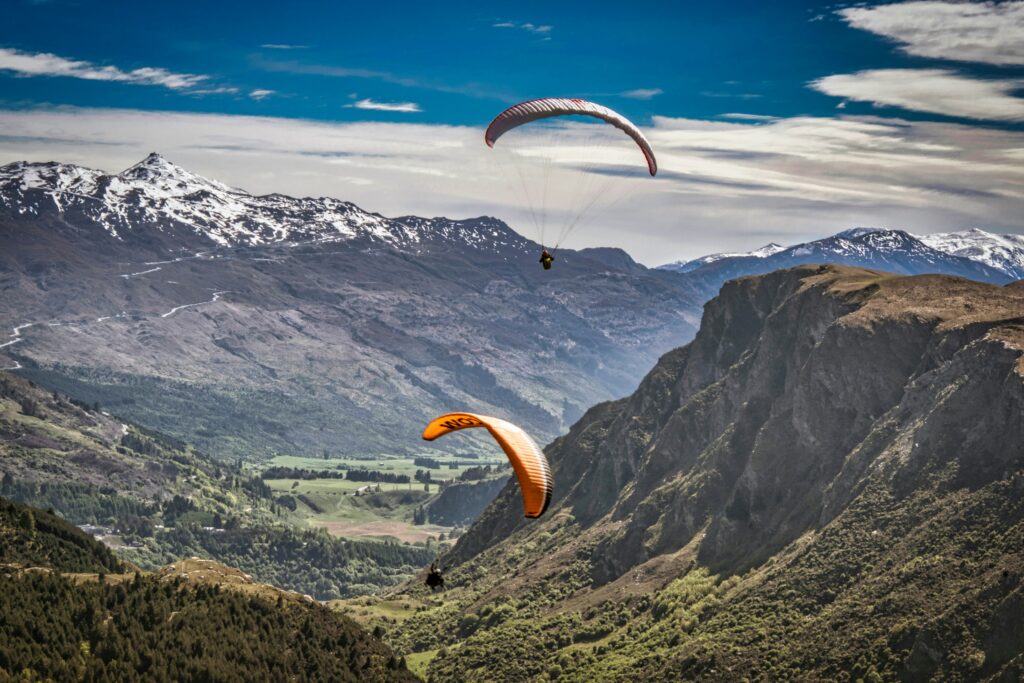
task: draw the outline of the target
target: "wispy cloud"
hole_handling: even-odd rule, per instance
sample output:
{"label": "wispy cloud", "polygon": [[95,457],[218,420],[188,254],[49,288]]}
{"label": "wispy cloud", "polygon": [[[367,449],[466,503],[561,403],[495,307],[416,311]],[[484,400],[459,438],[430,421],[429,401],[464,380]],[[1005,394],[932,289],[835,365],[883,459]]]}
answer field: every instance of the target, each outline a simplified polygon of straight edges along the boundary
{"label": "wispy cloud", "polygon": [[412,113],[421,112],[422,110],[418,104],[413,102],[381,102],[375,101],[369,98],[365,98],[344,106],[350,108],[391,112]]}
{"label": "wispy cloud", "polygon": [[250,98],[258,101],[266,98],[272,95],[276,94],[276,91],[268,89],[255,89],[249,92],[249,96]]}
{"label": "wispy cloud", "polygon": [[308,45],[291,44],[265,43],[260,46],[261,48],[279,50],[293,50],[308,49]]}
{"label": "wispy cloud", "polygon": [[754,114],[729,112],[731,113],[724,113],[719,115],[719,118],[746,121],[750,121],[765,122],[778,120],[778,117],[773,116]]}
{"label": "wispy cloud", "polygon": [[618,96],[626,98],[642,100],[649,100],[665,92],[660,88],[639,88],[621,92]]}
{"label": "wispy cloud", "polygon": [[714,91],[701,91],[699,94],[704,97],[717,98],[753,99],[756,99],[762,97],[762,95],[755,93],[732,92]]}
{"label": "wispy cloud", "polygon": [[257,59],[255,64],[269,71],[314,75],[343,78],[373,79],[410,87],[419,87],[420,82],[415,79],[402,77],[388,72],[367,69],[328,65],[302,63],[297,61],[282,61]]}
{"label": "wispy cloud", "polygon": [[976,79],[943,69],[880,69],[824,77],[810,83],[811,87],[826,94],[851,100],[871,103],[877,106],[890,106],[954,117],[1009,122],[1024,121],[1024,99],[1012,95],[1024,86],[1024,80],[1015,79],[989,80]]}
{"label": "wispy cloud", "polygon": [[554,27],[546,24],[535,24],[531,22],[523,22],[501,21],[491,25],[496,28],[509,28],[522,30],[536,35],[543,36],[544,40],[550,40],[550,35]]}
{"label": "wispy cloud", "polygon": [[175,73],[159,67],[142,67],[126,71],[114,66],[104,66],[81,60],[72,60],[49,53],[30,53],[8,48],[0,48],[0,70],[13,72],[20,76],[27,77],[47,76],[52,77],[69,77],[87,80],[121,82],[137,84],[162,86],[174,90],[182,90],[191,88],[208,79],[206,75]]}
{"label": "wispy cloud", "polygon": [[1002,65],[1024,65],[1024,1],[994,2],[957,2],[938,0],[920,0],[867,7],[850,7],[838,10],[837,14],[851,26],[894,40],[908,54],[931,58]]}
{"label": "wispy cloud", "polygon": [[550,33],[553,27],[549,25],[536,25],[528,22],[520,25],[522,29],[533,33],[544,34]]}
{"label": "wispy cloud", "polygon": [[336,78],[351,78],[376,80],[401,86],[452,94],[458,94],[478,98],[511,101],[516,99],[515,95],[504,92],[497,92],[487,87],[473,83],[454,85],[404,76],[384,71],[350,67],[319,64],[308,64],[297,61],[283,61],[266,59],[256,56],[253,61],[254,65],[268,71],[297,74],[314,75]]}
{"label": "wispy cloud", "polygon": [[189,95],[230,94],[236,94],[239,92],[239,88],[235,87],[223,86],[225,87],[219,87],[199,89],[194,89],[189,91]]}

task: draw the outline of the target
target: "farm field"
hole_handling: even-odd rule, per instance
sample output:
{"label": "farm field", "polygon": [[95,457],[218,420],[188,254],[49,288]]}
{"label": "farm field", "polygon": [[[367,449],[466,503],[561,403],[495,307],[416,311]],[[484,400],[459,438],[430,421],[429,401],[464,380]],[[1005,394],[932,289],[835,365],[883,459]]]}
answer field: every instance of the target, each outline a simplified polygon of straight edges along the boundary
{"label": "farm field", "polygon": [[[285,468],[315,472],[329,471],[342,473],[348,470],[366,470],[388,474],[408,476],[411,481],[403,483],[360,481],[328,477],[308,479],[289,477],[263,479],[277,500],[291,500],[298,521],[311,528],[324,528],[333,536],[345,538],[392,538],[401,542],[427,544],[451,537],[454,528],[435,524],[414,524],[415,515],[437,498],[441,489],[439,482],[457,478],[466,468],[487,466],[504,468],[493,476],[507,476],[507,461],[503,459],[436,458],[444,467],[428,468],[409,457],[364,459],[352,458],[322,458],[287,455],[280,455],[264,464],[264,471],[273,468]],[[416,471],[429,471],[433,481],[425,484],[414,479]]]}
{"label": "farm field", "polygon": [[426,543],[430,541],[437,540],[439,536],[450,532],[451,528],[432,524],[416,525],[409,522],[405,522],[378,520],[363,523],[315,519],[310,521],[310,526],[317,528],[325,528],[331,535],[346,538],[394,538],[405,543]]}

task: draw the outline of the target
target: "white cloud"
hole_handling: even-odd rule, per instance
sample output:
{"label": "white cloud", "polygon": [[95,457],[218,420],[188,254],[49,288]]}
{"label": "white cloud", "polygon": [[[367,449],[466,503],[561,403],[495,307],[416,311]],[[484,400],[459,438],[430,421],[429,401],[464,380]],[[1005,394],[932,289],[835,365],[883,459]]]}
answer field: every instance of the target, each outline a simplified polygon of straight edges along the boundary
{"label": "white cloud", "polygon": [[701,91],[699,94],[704,97],[717,98],[732,98],[748,100],[761,98],[762,94],[755,93],[733,92],[715,91]]}
{"label": "white cloud", "polygon": [[214,87],[216,88],[196,89],[190,90],[188,94],[195,95],[222,94],[237,94],[240,90],[235,87]]}
{"label": "white cloud", "polygon": [[719,115],[719,118],[750,121],[757,121],[761,122],[774,121],[778,119],[778,117],[765,115],[742,113],[724,113]]}
{"label": "white cloud", "polygon": [[146,67],[125,71],[113,66],[100,66],[87,61],[67,59],[50,53],[29,53],[7,48],[0,48],[0,70],[11,71],[21,76],[31,77],[36,76],[70,77],[89,80],[123,82],[146,85],[157,85],[177,90],[190,88],[207,79],[204,75],[174,73],[162,68]]}
{"label": "white cloud", "polygon": [[996,2],[955,2],[930,0],[886,4],[870,7],[849,7],[836,12],[851,26],[883,36],[900,44],[902,50],[912,55],[932,58],[1004,65],[1024,65],[1024,1]]}
{"label": "white cloud", "polygon": [[412,113],[422,112],[422,110],[418,104],[413,102],[379,102],[366,97],[344,107],[349,108],[353,108],[367,110],[372,110],[389,112]]}
{"label": "white cloud", "polygon": [[520,29],[527,32],[539,35],[544,36],[546,40],[550,40],[550,34],[554,28],[550,25],[542,24],[535,24],[531,22],[523,22],[523,23],[507,21],[493,23],[491,27],[500,28],[511,28]]}
{"label": "white cloud", "polygon": [[[1024,214],[1024,132],[942,123],[868,117],[796,117],[767,122],[689,120],[656,117],[645,131],[659,157],[659,177],[650,179],[632,142],[609,127],[615,147],[592,146],[593,126],[558,135],[569,143],[552,168],[548,202],[553,223],[580,210],[573,200],[581,184],[579,173],[567,169],[585,158],[639,170],[637,176],[587,176],[622,201],[587,215],[566,246],[621,246],[646,263],[660,263],[717,251],[751,250],[771,241],[786,243],[818,237],[855,225],[882,225],[926,233],[972,227],[1021,232],[1020,216]],[[498,216],[529,237],[537,236],[505,138],[492,150],[484,146],[480,128],[381,122],[326,123],[282,118],[64,108],[0,111],[0,162],[60,160],[118,172],[155,150],[191,170],[252,192],[339,197],[387,215]],[[528,154],[552,149],[544,132],[525,136],[518,148]]]}
{"label": "white cloud", "polygon": [[262,100],[271,95],[276,94],[276,91],[268,89],[254,89],[249,93],[249,97],[255,100]]}
{"label": "white cloud", "polygon": [[266,59],[257,56],[252,59],[256,66],[269,71],[286,73],[323,76],[332,78],[377,80],[405,87],[420,88],[439,92],[464,95],[472,97],[505,101],[517,99],[515,95],[502,91],[497,91],[477,83],[469,83],[457,85],[408,77],[393,73],[353,67],[318,64],[309,64],[296,61],[282,61]]}
{"label": "white cloud", "polygon": [[309,46],[305,45],[289,44],[266,43],[259,46],[266,49],[287,50],[308,49]]}
{"label": "white cloud", "polygon": [[862,71],[852,74],[832,75],[813,81],[810,86],[826,94],[851,100],[873,103],[878,106],[890,106],[948,116],[997,121],[1024,121],[1024,100],[1011,94],[1024,86],[1024,80],[982,80],[960,75],[953,71],[940,69],[882,69]]}
{"label": "white cloud", "polygon": [[619,93],[619,96],[632,99],[645,100],[649,100],[659,95],[663,94],[664,91],[660,88],[639,88]]}

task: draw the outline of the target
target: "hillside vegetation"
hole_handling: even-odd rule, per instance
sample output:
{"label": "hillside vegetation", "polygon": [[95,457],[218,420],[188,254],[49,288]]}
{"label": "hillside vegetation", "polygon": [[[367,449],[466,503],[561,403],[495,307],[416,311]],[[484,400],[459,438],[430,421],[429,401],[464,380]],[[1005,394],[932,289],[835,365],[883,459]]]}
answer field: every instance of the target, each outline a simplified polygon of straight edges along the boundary
{"label": "hillside vegetation", "polygon": [[117,573],[125,569],[106,548],[47,512],[0,499],[0,666],[0,681],[177,681],[188,680],[233,681],[417,681],[387,646],[361,629],[355,622],[309,600],[254,582],[248,575],[212,562],[192,561],[170,566],[153,575]]}
{"label": "hillside vegetation", "polygon": [[126,564],[117,559],[110,550],[73,525],[49,512],[0,498],[0,560],[7,570],[28,567],[40,567],[71,572],[121,572],[127,569]]}
{"label": "hillside vegetation", "polygon": [[665,355],[634,395],[594,407],[563,437],[547,447],[556,480],[554,504],[540,521],[523,520],[514,483],[506,488],[446,557],[448,590],[442,600],[431,600],[420,583],[411,583],[386,604],[411,606],[399,616],[353,605],[350,612],[386,629],[389,641],[437,681],[549,680],[586,681],[972,680],[1017,681],[1024,672],[1024,427],[1024,286],[995,287],[942,276],[896,277],[879,272],[836,267],[805,267],[731,282],[708,307],[694,343]]}

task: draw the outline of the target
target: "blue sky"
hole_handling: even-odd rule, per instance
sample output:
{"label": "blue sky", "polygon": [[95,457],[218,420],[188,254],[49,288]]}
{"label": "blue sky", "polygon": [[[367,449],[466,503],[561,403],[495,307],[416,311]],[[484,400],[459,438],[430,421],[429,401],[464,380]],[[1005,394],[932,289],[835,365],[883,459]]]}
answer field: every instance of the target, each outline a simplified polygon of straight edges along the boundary
{"label": "blue sky", "polygon": [[[178,163],[250,190],[334,195],[385,213],[495,214],[514,222],[523,218],[513,197],[467,187],[459,171],[488,150],[468,142],[499,110],[521,99],[554,95],[586,97],[608,105],[640,124],[667,161],[665,178],[643,187],[638,200],[596,219],[573,246],[622,245],[646,261],[818,236],[858,224],[884,224],[927,232],[976,226],[1019,233],[1024,181],[1012,168],[1024,160],[1024,2],[984,3],[909,2],[884,5],[772,2],[695,3],[637,2],[482,3],[340,2],[245,3],[31,2],[12,0],[0,25],[0,124],[0,161],[57,159],[115,170],[154,147]],[[325,166],[325,159],[352,153],[344,141],[361,135],[386,140],[393,162]],[[870,185],[882,173],[888,187],[907,186],[906,202]],[[421,136],[451,144],[425,151]],[[997,186],[986,202],[963,199]],[[640,249],[633,238],[638,230],[647,239]]]}
{"label": "blue sky", "polygon": [[[832,113],[836,99],[806,87],[807,82],[829,75],[866,69],[933,65],[941,61],[899,54],[883,37],[850,29],[829,3],[733,2],[726,12],[719,3],[613,2],[493,3],[501,12],[478,2],[412,3],[292,2],[287,12],[274,3],[228,2],[207,3],[63,2],[15,2],[0,31],[3,47],[130,69],[149,67],[208,77],[194,87],[180,90],[74,79],[4,77],[2,84],[6,101],[282,116],[344,121],[373,119],[473,125],[489,119],[504,105],[542,95],[576,95],[597,98],[639,121],[654,115],[711,118],[734,110],[774,116]],[[352,96],[384,103],[414,102],[423,110],[415,115],[347,109]],[[871,103],[855,103],[849,113],[871,111]],[[275,92],[256,101],[246,95],[262,89]],[[238,93],[209,91],[237,87]],[[1000,72],[975,66],[972,71]]]}

